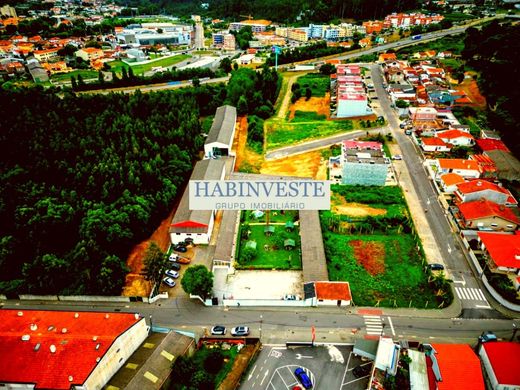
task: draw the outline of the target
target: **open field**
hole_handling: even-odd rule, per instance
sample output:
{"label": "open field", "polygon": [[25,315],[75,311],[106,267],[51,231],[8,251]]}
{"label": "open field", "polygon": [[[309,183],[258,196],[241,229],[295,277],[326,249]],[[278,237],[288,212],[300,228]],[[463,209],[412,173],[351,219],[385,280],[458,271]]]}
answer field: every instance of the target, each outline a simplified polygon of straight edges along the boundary
{"label": "open field", "polygon": [[118,60],[108,62],[108,64],[112,70],[119,74],[121,74],[123,66],[127,68],[131,67],[135,75],[138,75],[147,72],[151,71],[152,68],[160,66],[164,67],[168,67],[174,65],[191,57],[190,55],[185,55],[182,54],[173,56],[166,57],[162,57],[147,63],[143,64],[137,63],[127,64],[122,61]]}
{"label": "open field", "polygon": [[310,73],[305,75],[298,78],[296,82],[300,85],[300,89],[305,90],[306,88],[310,88],[312,92],[312,97],[324,97],[328,91],[330,87],[330,78],[329,76],[316,73]]}
{"label": "open field", "polygon": [[354,256],[358,264],[362,265],[365,270],[371,275],[373,276],[384,273],[385,269],[385,247],[382,242],[372,241],[353,240],[348,243],[353,248]]}
{"label": "open field", "polygon": [[272,118],[265,121],[266,139],[267,149],[272,149],[293,144],[312,139],[322,138],[343,132],[347,132],[353,130],[353,122],[348,120],[342,121],[330,121],[324,120],[300,122],[288,122],[283,119],[277,118]]}
{"label": "open field", "polygon": [[51,76],[51,80],[55,82],[59,82],[70,81],[71,77],[75,77],[76,79],[80,74],[83,79],[84,80],[93,79],[97,79],[98,77],[98,72],[93,70],[75,70],[70,72],[64,73],[60,73],[54,74]]}
{"label": "open field", "polygon": [[361,204],[357,203],[344,203],[346,204],[335,205],[332,207],[333,213],[341,215],[346,215],[356,217],[363,217],[379,215],[385,215],[387,212],[387,210],[383,208],[376,208]]}
{"label": "open field", "polygon": [[308,101],[304,98],[298,99],[295,103],[290,106],[289,111],[289,119],[291,120],[296,117],[302,114],[298,115],[296,113],[308,112],[312,112],[318,115],[324,116],[323,120],[324,119],[330,119],[330,94],[327,92],[324,97],[311,97]]}

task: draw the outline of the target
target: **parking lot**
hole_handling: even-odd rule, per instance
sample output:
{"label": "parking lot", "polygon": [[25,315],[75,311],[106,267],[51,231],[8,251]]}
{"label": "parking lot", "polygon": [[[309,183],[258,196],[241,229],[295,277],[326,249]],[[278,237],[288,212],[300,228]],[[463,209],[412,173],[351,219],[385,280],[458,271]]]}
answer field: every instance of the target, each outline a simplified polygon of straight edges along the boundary
{"label": "parking lot", "polygon": [[265,345],[253,364],[242,380],[241,390],[291,390],[294,386],[301,385],[294,373],[296,368],[301,367],[312,381],[313,389],[332,390],[359,390],[366,389],[368,382],[368,375],[357,379],[353,373],[353,369],[360,365],[370,365],[372,362],[363,362],[352,353],[352,346],[330,346],[285,348]]}

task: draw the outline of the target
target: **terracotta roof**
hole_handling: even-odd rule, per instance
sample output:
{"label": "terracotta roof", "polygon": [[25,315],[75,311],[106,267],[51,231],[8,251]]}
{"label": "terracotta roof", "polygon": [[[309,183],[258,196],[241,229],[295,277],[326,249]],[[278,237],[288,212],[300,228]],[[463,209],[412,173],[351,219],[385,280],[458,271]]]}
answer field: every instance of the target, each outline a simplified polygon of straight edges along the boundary
{"label": "terracotta roof", "polygon": [[421,140],[424,145],[431,146],[448,146],[448,144],[438,137],[421,137]]}
{"label": "terracotta roof", "polygon": [[472,170],[479,171],[479,166],[477,162],[472,160],[458,159],[443,159],[438,159],[439,164],[442,169],[457,169]]}
{"label": "terracotta roof", "polygon": [[463,344],[431,344],[437,353],[435,355],[439,367],[442,380],[436,383],[438,390],[458,390],[462,389],[481,390],[485,389],[483,376],[479,359],[469,345]]}
{"label": "terracotta roof", "polygon": [[507,203],[514,204],[518,203],[509,190],[494,183],[484,180],[471,180],[457,185],[458,191],[464,194],[468,194],[485,190],[489,190],[502,193],[508,195]]}
{"label": "terracotta roof", "polygon": [[469,133],[459,130],[453,129],[455,130],[449,130],[436,133],[438,137],[444,139],[454,139],[462,137],[465,138],[474,139],[474,137]]}
{"label": "terracotta roof", "polygon": [[486,138],[488,139],[480,139],[476,141],[477,145],[479,146],[482,151],[499,150],[507,151],[508,152],[510,151],[504,143],[504,142],[500,140],[492,139]]}
{"label": "terracotta roof", "polygon": [[[117,337],[141,320],[141,317],[135,318],[134,314],[90,312],[79,312],[76,319],[75,313],[66,311],[12,310],[0,310],[0,378],[0,382],[15,383],[34,383],[36,388],[55,389],[70,389],[72,385],[83,384],[97,364],[96,359],[104,355]],[[30,339],[26,341],[21,340],[23,335],[29,335]],[[53,354],[50,349],[52,344],[56,349]],[[20,317],[17,313],[24,313]],[[92,340],[95,335],[96,341]]]}
{"label": "terracotta roof", "polygon": [[86,48],[80,49],[87,53],[95,53],[103,50],[100,50],[102,49],[92,47],[88,47]]}
{"label": "terracotta roof", "polygon": [[516,257],[520,255],[520,235],[518,234],[497,233],[483,232],[477,232],[478,236],[486,248],[492,261],[498,266],[510,268],[520,268],[520,260]]}
{"label": "terracotta roof", "polygon": [[519,223],[518,217],[509,208],[484,199],[480,199],[482,200],[461,203],[458,208],[466,220],[474,220],[489,217],[498,217],[516,224]]}
{"label": "terracotta roof", "polygon": [[371,141],[360,141],[350,140],[346,140],[344,141],[343,142],[343,146],[347,149],[351,149],[358,148],[363,149],[382,150],[383,145],[379,142]]}
{"label": "terracotta roof", "polygon": [[499,384],[518,386],[520,385],[520,343],[512,342],[492,342],[483,344],[484,349],[488,357]]}
{"label": "terracotta roof", "polygon": [[317,299],[328,300],[345,300],[347,301],[352,299],[349,284],[348,282],[315,282],[316,295]]}
{"label": "terracotta roof", "polygon": [[465,180],[463,177],[455,173],[449,173],[442,175],[440,178],[444,183],[447,186],[449,186],[464,182]]}

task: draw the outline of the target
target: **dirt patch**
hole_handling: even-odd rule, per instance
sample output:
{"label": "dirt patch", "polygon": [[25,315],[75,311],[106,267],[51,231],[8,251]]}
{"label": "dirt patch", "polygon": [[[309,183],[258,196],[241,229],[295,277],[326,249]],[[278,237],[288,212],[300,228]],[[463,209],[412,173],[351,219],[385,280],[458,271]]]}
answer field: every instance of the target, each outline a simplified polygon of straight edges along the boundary
{"label": "dirt patch", "polygon": [[355,203],[345,203],[347,204],[337,205],[332,207],[333,212],[336,214],[347,215],[355,217],[361,217],[372,216],[385,215],[387,211],[385,209],[373,208],[369,206],[363,204]]}
{"label": "dirt patch", "polygon": [[308,100],[305,98],[301,98],[289,107],[289,119],[293,119],[296,111],[308,111],[315,112],[320,115],[325,115],[327,119],[330,119],[330,94],[331,93],[327,92],[325,97],[312,97]]}
{"label": "dirt patch", "polygon": [[385,248],[383,242],[368,241],[354,240],[349,242],[349,245],[353,248],[356,261],[365,268],[370,275],[374,276],[383,273],[385,270],[384,257],[385,259]]}
{"label": "dirt patch", "polygon": [[321,154],[319,150],[275,160],[264,161],[261,165],[260,172],[261,174],[284,175],[302,177],[307,177],[316,178],[326,176],[326,169],[325,172],[321,166],[323,164]]}
{"label": "dirt patch", "polygon": [[247,345],[242,348],[236,357],[231,370],[221,384],[216,388],[219,390],[233,390],[237,388],[239,384],[241,378],[248,366],[250,362],[259,350],[261,344],[259,343],[253,345]]}
{"label": "dirt patch", "polygon": [[248,127],[247,116],[239,116],[237,119],[237,123],[236,128],[235,135],[232,148],[235,152],[236,156],[235,165],[236,170],[242,163],[244,159],[245,155],[245,151],[247,140],[247,129]]}
{"label": "dirt patch", "polygon": [[151,283],[144,279],[144,255],[151,241],[155,241],[162,251],[166,251],[170,243],[168,231],[172,218],[177,206],[177,203],[174,208],[170,213],[167,218],[163,220],[158,228],[153,233],[150,238],[140,243],[133,248],[127,260],[127,265],[130,269],[129,275],[127,274],[124,287],[122,293],[123,296],[134,296],[149,297],[151,290]]}
{"label": "dirt patch", "polygon": [[480,108],[485,108],[487,104],[484,96],[480,92],[477,82],[472,78],[466,79],[460,84],[455,87],[456,90],[463,91],[470,100],[473,103],[468,105]]}

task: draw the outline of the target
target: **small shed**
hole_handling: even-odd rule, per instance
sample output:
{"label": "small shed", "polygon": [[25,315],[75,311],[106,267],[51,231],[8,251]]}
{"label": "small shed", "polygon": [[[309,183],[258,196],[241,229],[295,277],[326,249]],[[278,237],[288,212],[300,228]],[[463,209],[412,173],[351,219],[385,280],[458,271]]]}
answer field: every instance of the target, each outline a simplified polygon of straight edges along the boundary
{"label": "small shed", "polygon": [[287,239],[285,240],[284,241],[284,246],[286,250],[290,250],[294,249],[295,245],[295,240],[291,239]]}
{"label": "small shed", "polygon": [[256,250],[257,246],[257,242],[255,241],[248,241],[247,243],[246,241],[245,248],[251,248],[255,250]]}
{"label": "small shed", "polygon": [[290,221],[287,221],[285,224],[285,226],[286,230],[292,232],[294,229],[294,222]]}
{"label": "small shed", "polygon": [[271,236],[275,231],[275,227],[272,225],[266,225],[264,229],[264,234],[267,236]]}

